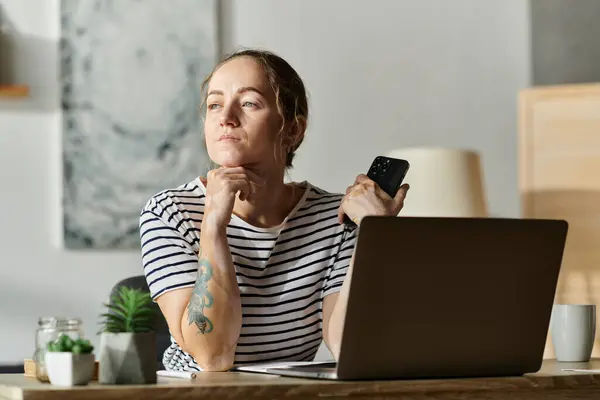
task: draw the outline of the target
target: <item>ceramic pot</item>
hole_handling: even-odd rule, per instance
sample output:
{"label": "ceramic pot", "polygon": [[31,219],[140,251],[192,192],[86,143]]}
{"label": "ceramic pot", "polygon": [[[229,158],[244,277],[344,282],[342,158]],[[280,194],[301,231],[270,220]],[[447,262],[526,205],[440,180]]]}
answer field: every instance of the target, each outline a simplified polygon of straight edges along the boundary
{"label": "ceramic pot", "polygon": [[85,354],[74,354],[70,352],[53,352],[47,351],[44,356],[44,359],[48,378],[52,385],[61,386],[68,386],[85,385],[89,383],[93,376],[95,365],[95,358],[93,353]]}
{"label": "ceramic pot", "polygon": [[103,332],[100,339],[99,354],[99,383],[104,384],[141,384],[156,383],[157,379],[156,373],[158,364],[157,361],[156,340],[156,336],[154,332],[142,333],[113,333]]}

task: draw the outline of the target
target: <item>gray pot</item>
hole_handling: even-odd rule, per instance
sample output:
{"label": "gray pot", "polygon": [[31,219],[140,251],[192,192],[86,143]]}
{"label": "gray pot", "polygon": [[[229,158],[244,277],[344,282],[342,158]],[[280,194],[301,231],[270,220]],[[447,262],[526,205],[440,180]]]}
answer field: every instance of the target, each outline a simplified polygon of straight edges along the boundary
{"label": "gray pot", "polygon": [[156,383],[157,358],[156,347],[156,337],[154,332],[144,333],[111,333],[103,332],[101,336],[99,352],[99,374],[98,379],[100,384],[139,384]]}

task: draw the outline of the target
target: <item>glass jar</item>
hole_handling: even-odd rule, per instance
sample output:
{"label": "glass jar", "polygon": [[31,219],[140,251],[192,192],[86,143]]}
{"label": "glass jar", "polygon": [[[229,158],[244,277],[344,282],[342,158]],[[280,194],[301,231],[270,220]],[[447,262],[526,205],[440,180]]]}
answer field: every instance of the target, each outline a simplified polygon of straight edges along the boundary
{"label": "glass jar", "polygon": [[36,376],[39,381],[45,382],[49,382],[45,366],[45,354],[48,343],[57,339],[62,334],[69,335],[73,340],[85,337],[84,336],[81,320],[76,318],[50,317],[41,317],[38,321],[38,326],[36,330],[35,351],[33,358],[36,365]]}

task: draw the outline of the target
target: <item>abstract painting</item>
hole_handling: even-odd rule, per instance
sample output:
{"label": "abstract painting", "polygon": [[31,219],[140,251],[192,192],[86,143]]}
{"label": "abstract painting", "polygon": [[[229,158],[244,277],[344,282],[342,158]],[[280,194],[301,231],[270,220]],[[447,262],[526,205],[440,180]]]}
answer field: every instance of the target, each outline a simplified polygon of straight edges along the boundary
{"label": "abstract painting", "polygon": [[146,201],[159,191],[181,185],[206,172],[210,165],[202,137],[202,127],[199,109],[201,102],[200,85],[217,62],[217,0],[61,0],[61,69],[63,128],[62,132],[63,168],[63,236],[65,247],[73,249],[133,249],[139,247],[139,214]]}

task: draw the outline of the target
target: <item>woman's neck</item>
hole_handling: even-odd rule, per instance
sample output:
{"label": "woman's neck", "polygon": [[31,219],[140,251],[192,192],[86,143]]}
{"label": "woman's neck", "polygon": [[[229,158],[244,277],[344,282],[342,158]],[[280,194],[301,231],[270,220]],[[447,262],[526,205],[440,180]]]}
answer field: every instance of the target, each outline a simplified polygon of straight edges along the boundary
{"label": "woman's neck", "polygon": [[269,174],[259,171],[253,170],[263,178],[264,185],[257,187],[251,202],[247,201],[242,201],[237,197],[233,209],[233,213],[248,223],[254,226],[266,228],[272,227],[280,225],[289,214],[303,195],[303,190],[293,185],[285,184],[283,180],[283,172]]}

